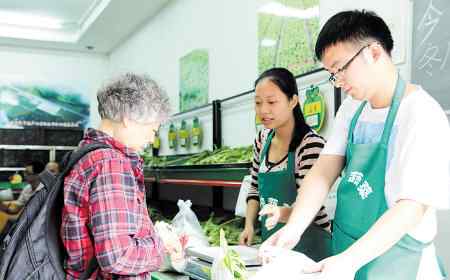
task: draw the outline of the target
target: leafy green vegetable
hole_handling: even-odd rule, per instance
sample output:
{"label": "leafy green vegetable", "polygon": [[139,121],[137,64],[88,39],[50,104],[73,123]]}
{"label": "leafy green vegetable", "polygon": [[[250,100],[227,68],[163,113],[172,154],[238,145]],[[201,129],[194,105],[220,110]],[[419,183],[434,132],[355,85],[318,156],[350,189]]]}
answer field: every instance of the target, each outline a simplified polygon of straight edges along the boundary
{"label": "leafy green vegetable", "polygon": [[161,167],[179,165],[198,165],[219,164],[223,164],[244,163],[251,162],[253,154],[253,146],[248,146],[244,147],[233,148],[225,147],[212,151],[204,151],[194,155],[178,157],[170,156],[153,157],[150,151],[144,151],[141,155],[143,158],[146,166],[155,167]]}
{"label": "leafy green vegetable", "polygon": [[247,272],[245,264],[237,252],[229,247],[228,246],[227,240],[225,237],[225,233],[223,229],[220,229],[220,247],[224,250],[225,254],[225,256],[223,260],[224,266],[230,271],[233,276],[234,279],[239,280],[243,280],[247,279]]}
{"label": "leafy green vegetable", "polygon": [[[243,222],[243,218],[238,217],[224,222],[220,222],[219,218],[215,218],[212,214],[207,221],[202,223],[203,229],[208,238],[208,240],[211,246],[219,246],[220,242],[220,230],[224,231],[227,237],[227,240],[230,245],[235,245],[239,244],[239,239],[240,235],[244,228],[240,226]],[[261,243],[261,239],[259,235],[255,235],[253,243],[257,244]]]}

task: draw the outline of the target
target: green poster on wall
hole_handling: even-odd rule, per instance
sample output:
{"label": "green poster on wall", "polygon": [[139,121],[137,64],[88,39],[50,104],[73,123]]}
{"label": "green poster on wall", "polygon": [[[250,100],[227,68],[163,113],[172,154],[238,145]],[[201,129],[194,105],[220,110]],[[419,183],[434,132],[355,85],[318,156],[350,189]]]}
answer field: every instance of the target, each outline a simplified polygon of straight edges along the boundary
{"label": "green poster on wall", "polygon": [[262,0],[258,0],[258,69],[259,73],[273,67],[283,67],[288,69],[295,75],[301,74],[319,68],[319,64],[315,56],[314,48],[319,30],[319,0],[276,0],[272,1]]}
{"label": "green poster on wall", "polygon": [[43,82],[2,81],[0,84],[0,128],[20,128],[33,126],[70,127],[84,128],[89,125],[90,107],[89,96],[84,92],[69,86],[56,85]]}
{"label": "green poster on wall", "polygon": [[209,74],[209,58],[207,50],[198,49],[191,52],[180,59],[180,77],[179,106],[179,111],[181,112],[207,104],[208,102]]}

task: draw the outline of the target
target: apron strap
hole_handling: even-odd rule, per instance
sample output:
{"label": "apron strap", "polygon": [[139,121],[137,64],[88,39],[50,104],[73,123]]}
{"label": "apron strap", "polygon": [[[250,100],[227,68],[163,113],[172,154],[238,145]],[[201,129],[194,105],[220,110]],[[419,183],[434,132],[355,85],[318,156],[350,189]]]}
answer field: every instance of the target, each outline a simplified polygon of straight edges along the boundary
{"label": "apron strap", "polygon": [[[268,150],[270,146],[272,139],[275,133],[275,131],[274,129],[269,132],[269,133],[266,141],[262,150],[260,154],[260,164],[262,164],[265,159],[268,155]],[[288,153],[288,157],[287,170],[291,170],[289,171],[293,174],[295,174],[295,159],[294,152],[289,151]]]}
{"label": "apron strap", "polygon": [[363,101],[355,113],[351,121],[351,122],[348,133],[347,140],[348,138],[348,143],[353,143],[353,132],[359,118],[367,102],[368,101]]}
{"label": "apron strap", "polygon": [[261,165],[264,159],[264,158],[268,152],[268,149],[272,140],[273,136],[275,132],[275,131],[273,128],[269,133],[265,143],[262,150],[261,149],[260,158],[260,163]]}
{"label": "apron strap", "polygon": [[[398,76],[395,91],[392,100],[390,107],[391,107],[388,113],[385,123],[385,127],[384,127],[382,136],[380,140],[381,143],[387,145],[389,140],[394,121],[402,98],[406,87],[406,84],[399,74]],[[358,120],[367,102],[368,101],[364,101],[359,107],[352,118],[347,137],[348,143],[353,143],[353,133],[356,126]]]}
{"label": "apron strap", "polygon": [[395,92],[391,103],[391,109],[390,109],[386,120],[386,124],[381,138],[381,143],[387,145],[388,145],[389,139],[395,118],[397,114],[398,109],[406,87],[406,84],[399,74],[398,76]]}

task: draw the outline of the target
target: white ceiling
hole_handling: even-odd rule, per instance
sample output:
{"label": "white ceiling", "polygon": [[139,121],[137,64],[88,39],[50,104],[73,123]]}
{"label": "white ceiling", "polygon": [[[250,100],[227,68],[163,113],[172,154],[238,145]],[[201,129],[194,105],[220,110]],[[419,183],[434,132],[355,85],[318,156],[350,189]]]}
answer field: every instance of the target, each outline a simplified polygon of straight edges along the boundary
{"label": "white ceiling", "polygon": [[[154,16],[167,4],[170,0],[41,0],[37,1],[23,0],[0,0],[0,45],[67,50],[86,51],[101,53],[109,53],[141,26]],[[93,50],[87,50],[87,46],[93,46]]]}

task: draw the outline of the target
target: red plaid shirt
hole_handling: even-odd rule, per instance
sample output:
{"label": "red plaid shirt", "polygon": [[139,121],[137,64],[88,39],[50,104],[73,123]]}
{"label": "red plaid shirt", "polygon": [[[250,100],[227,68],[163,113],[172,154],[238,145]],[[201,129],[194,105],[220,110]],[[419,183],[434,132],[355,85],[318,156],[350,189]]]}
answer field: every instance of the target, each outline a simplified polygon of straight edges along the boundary
{"label": "red plaid shirt", "polygon": [[150,272],[158,269],[162,261],[163,251],[162,243],[155,232],[147,211],[143,173],[142,160],[135,151],[125,146],[106,134],[94,129],[88,129],[80,146],[95,142],[104,143],[112,147],[109,149],[100,149],[92,152],[82,158],[65,178],[64,205],[62,216],[61,236],[68,255],[66,261],[66,279],[79,279],[82,272],[86,270],[89,262],[95,254],[99,264],[100,274],[98,269],[90,279],[129,279],[150,279]]}

